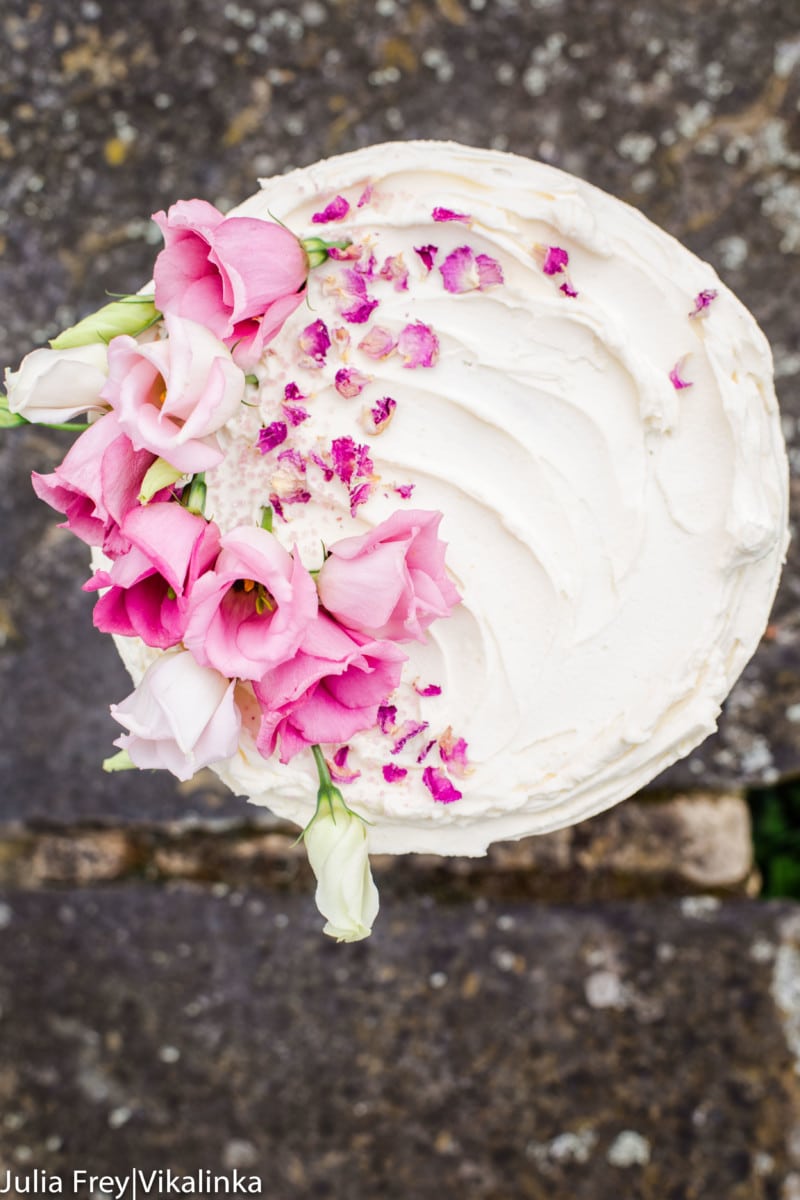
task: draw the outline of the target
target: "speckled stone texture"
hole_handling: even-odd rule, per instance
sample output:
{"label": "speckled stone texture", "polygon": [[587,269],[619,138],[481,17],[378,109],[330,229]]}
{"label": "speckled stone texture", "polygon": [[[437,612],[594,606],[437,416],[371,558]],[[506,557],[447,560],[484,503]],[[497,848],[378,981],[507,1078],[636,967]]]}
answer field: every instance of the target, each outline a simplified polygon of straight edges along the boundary
{"label": "speckled stone texture", "polygon": [[32,1167],[68,1175],[75,1169],[122,1174],[134,1168],[255,1172],[271,1200],[326,1196],[340,1200],[432,1200],[455,1195],[488,1200],[791,1200],[798,1185],[798,1021],[800,1017],[800,925],[787,909],[697,901],[584,910],[486,904],[449,908],[419,903],[387,908],[371,942],[345,948],[321,943],[311,900],[268,900],[236,890],[222,896],[184,887],[171,893],[168,935],[158,892],[135,886],[94,891],[7,895],[0,907],[0,1101],[0,1170]]}

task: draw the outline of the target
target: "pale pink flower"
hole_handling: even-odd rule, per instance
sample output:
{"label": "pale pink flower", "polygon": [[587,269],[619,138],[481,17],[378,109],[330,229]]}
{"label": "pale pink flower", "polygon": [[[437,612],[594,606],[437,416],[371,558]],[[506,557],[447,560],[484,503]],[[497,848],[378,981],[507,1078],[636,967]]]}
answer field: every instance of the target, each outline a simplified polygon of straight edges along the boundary
{"label": "pale pink flower", "polygon": [[366,640],[344,629],[323,613],[308,627],[297,653],[265,674],[253,687],[264,713],[257,743],[265,758],[273,753],[279,740],[281,761],[286,762],[303,749],[315,744],[339,744],[376,724],[378,709],[398,684],[405,655],[395,643]]}
{"label": "pale pink flower", "polygon": [[138,498],[144,477],[156,457],[148,450],[135,451],[129,438],[122,430],[116,413],[110,412],[89,426],[75,441],[61,464],[50,475],[32,474],[32,485],[38,497],[68,518],[63,526],[89,545],[101,547],[107,555],[114,557],[128,549],[130,544],[120,529],[125,515],[139,504]]}
{"label": "pale pink flower", "polygon": [[148,669],[136,690],[118,705],[111,705],[111,715],[129,731],[118,738],[115,744],[128,752],[135,765],[141,768],[165,768],[182,780],[188,780],[201,768],[231,757],[238,748],[241,720],[234,698],[235,682],[213,670],[198,664],[188,651],[162,654]]}
{"label": "pale pink flower", "polygon": [[317,579],[320,598],[325,608],[348,628],[375,639],[388,638],[395,641],[424,640],[423,632],[434,619],[448,616],[452,607],[460,601],[460,596],[445,572],[445,544],[437,535],[442,513],[422,510],[397,511],[367,534],[342,540],[332,544]]}
{"label": "pale pink flower", "polygon": [[178,644],[183,638],[192,588],[200,576],[214,565],[219,550],[220,536],[217,526],[174,502],[150,504],[131,509],[122,522],[121,530],[131,548],[118,558],[109,569],[100,569],[84,586],[84,590],[108,589],[97,601],[93,615],[94,624],[101,631],[117,635],[140,637],[147,645],[164,649]]}
{"label": "pale pink flower", "polygon": [[290,555],[270,532],[257,527],[239,526],[222,536],[220,553],[213,570],[206,572],[192,588],[184,642],[201,664],[213,667],[230,677],[255,680],[294,655],[310,624],[317,617],[318,604],[314,580],[301,563],[297,551]]}
{"label": "pale pink flower", "polygon": [[107,352],[105,344],[97,342],[68,349],[39,348],[33,351],[24,358],[17,371],[5,370],[5,383],[9,410],[24,417],[29,422],[51,424],[67,422],[80,415],[90,412],[105,412],[108,406],[99,398],[107,376]]}
{"label": "pale pink flower", "polygon": [[108,348],[109,378],[101,394],[115,409],[120,424],[137,449],[148,449],[187,475],[218,465],[224,458],[215,435],[238,411],[245,392],[245,377],[220,339],[197,322],[168,315],[165,319],[168,338],[142,344],[126,334],[113,339]]}
{"label": "pale pink flower", "polygon": [[249,217],[225,217],[213,206],[199,199],[175,203],[166,214],[160,211],[152,216],[164,235],[165,246],[155,261],[155,304],[160,311],[186,317],[205,326],[230,347],[238,363],[247,369],[258,361],[265,346],[301,302],[308,271],[307,253],[294,235],[276,223]]}

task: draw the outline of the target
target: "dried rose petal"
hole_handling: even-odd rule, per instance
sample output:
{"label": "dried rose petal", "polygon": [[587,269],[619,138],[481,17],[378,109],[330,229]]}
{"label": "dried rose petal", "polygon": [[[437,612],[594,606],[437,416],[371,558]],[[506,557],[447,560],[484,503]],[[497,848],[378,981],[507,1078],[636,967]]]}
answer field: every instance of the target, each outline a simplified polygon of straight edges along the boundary
{"label": "dried rose petal", "polygon": [[287,436],[287,427],[284,421],[275,421],[270,424],[259,431],[257,442],[257,447],[261,454],[267,453],[285,441]]}
{"label": "dried rose petal", "polygon": [[340,395],[346,398],[353,398],[359,395],[371,378],[355,368],[340,368],[337,372],[335,378],[335,386]]}
{"label": "dried rose petal", "polygon": [[357,299],[349,308],[343,309],[341,315],[349,322],[355,324],[362,324],[366,323],[379,302],[376,300]]}
{"label": "dried rose petal", "polygon": [[306,463],[304,457],[297,449],[287,448],[278,453],[278,461],[288,463],[302,474],[306,474]]}
{"label": "dried rose petal", "polygon": [[416,760],[417,764],[421,764],[428,755],[433,747],[436,743],[436,739],[431,739],[418,755]]}
{"label": "dried rose petal", "polygon": [[361,772],[357,770],[348,769],[346,764],[349,751],[349,744],[339,748],[333,756],[332,760],[326,759],[326,763],[333,781],[339,783],[350,783],[361,777]]}
{"label": "dried rose petal", "polygon": [[334,221],[342,220],[350,212],[350,205],[346,198],[338,194],[322,211],[313,214],[311,219],[313,223],[322,224]]}
{"label": "dried rose petal", "polygon": [[415,682],[413,685],[415,692],[422,697],[429,697],[441,695],[442,689],[439,685],[431,684],[421,688]]}
{"label": "dried rose petal", "polygon": [[284,392],[284,399],[291,402],[297,402],[306,399],[306,395],[301,392],[298,386],[295,382],[290,382],[285,385]]}
{"label": "dried rose petal", "polygon": [[339,354],[343,356],[349,347],[351,340],[349,331],[343,326],[336,326],[331,335],[333,344],[337,347]]}
{"label": "dried rose petal", "polygon": [[442,207],[433,207],[432,214],[432,219],[437,222],[450,222],[455,221],[469,224],[472,219],[470,215],[461,213]]}
{"label": "dried rose petal", "polygon": [[383,397],[371,409],[369,413],[371,421],[371,431],[377,434],[383,431],[391,420],[397,406],[395,400],[390,397]]}
{"label": "dried rose petal", "polygon": [[414,247],[415,252],[420,258],[429,273],[434,265],[435,257],[438,252],[438,247],[432,244],[428,244],[420,247]]}
{"label": "dried rose petal", "polygon": [[689,381],[683,378],[683,373],[689,354],[682,356],[669,373],[669,378],[676,390],[681,390],[694,386],[693,381]]}
{"label": "dried rose petal", "polygon": [[397,255],[387,257],[379,273],[380,278],[390,281],[394,283],[394,290],[401,291],[408,289],[408,279],[409,275],[408,270],[404,263],[402,253]]}
{"label": "dried rose petal", "polygon": [[559,290],[565,295],[570,298],[574,298],[578,296],[578,292],[568,280],[561,284]]}
{"label": "dried rose petal", "polygon": [[357,203],[358,208],[362,207],[371,202],[374,188],[374,185],[370,182],[365,187]]}
{"label": "dried rose petal", "polygon": [[352,437],[347,436],[334,439],[331,445],[331,455],[334,473],[344,484],[349,484],[352,480],[356,464],[356,445]]}
{"label": "dried rose petal", "polygon": [[429,722],[417,722],[410,720],[406,720],[400,728],[400,735],[394,743],[391,750],[391,755],[396,755],[401,752],[407,743],[428,728]]}
{"label": "dried rose petal", "polygon": [[285,416],[291,425],[296,427],[309,418],[310,414],[302,405],[293,405],[282,402],[282,409]]}
{"label": "dried rose petal", "polygon": [[404,499],[410,499],[411,496],[415,487],[415,484],[402,484],[394,486],[394,491]]}
{"label": "dried rose petal", "polygon": [[286,524],[286,518],[283,509],[280,496],[272,492],[269,497],[269,502],[275,514],[282,521]]}
{"label": "dried rose petal", "polygon": [[359,343],[358,347],[364,354],[375,359],[383,359],[392,354],[397,345],[397,341],[389,331],[379,326],[374,326]]}
{"label": "dried rose petal", "polygon": [[308,367],[321,367],[324,363],[327,352],[331,345],[329,333],[326,325],[321,319],[317,320],[305,327],[299,336],[298,341],[301,353],[301,365]]}
{"label": "dried rose petal", "polygon": [[392,732],[396,720],[397,712],[396,706],[392,705],[380,705],[377,711],[377,723],[382,733],[386,734]]}
{"label": "dried rose petal", "polygon": [[688,315],[692,318],[705,316],[712,303],[718,297],[718,291],[715,289],[703,289],[694,297],[694,308]]}
{"label": "dried rose petal", "polygon": [[398,781],[408,775],[407,769],[391,763],[387,763],[382,766],[382,771],[385,781],[390,783]]}
{"label": "dried rose petal", "polygon": [[369,499],[373,486],[372,482],[364,482],[350,490],[350,512],[351,516],[355,516],[357,509]]}
{"label": "dried rose petal", "polygon": [[330,463],[323,458],[322,456],[315,452],[311,452],[308,459],[312,462],[321,470],[326,481],[332,480],[334,476],[334,470]]}
{"label": "dried rose petal", "polygon": [[461,294],[469,291],[478,290],[482,291],[489,287],[502,283],[504,279],[501,266],[496,260],[487,255],[481,254],[476,257],[471,247],[464,245],[451,252],[439,268],[445,289],[452,294]]}
{"label": "dried rose petal", "polygon": [[567,251],[562,248],[554,246],[546,247],[542,262],[542,270],[546,275],[551,276],[563,272],[566,268],[569,262],[569,255]]}
{"label": "dried rose petal", "polygon": [[334,246],[328,247],[328,252],[329,258],[335,261],[356,261],[361,256],[362,250],[362,246],[357,243],[350,243],[350,245],[344,248]]}
{"label": "dried rose petal", "polygon": [[451,726],[439,738],[439,751],[441,760],[446,764],[453,774],[461,776],[467,773],[469,767],[468,752],[468,745],[463,737],[454,738]]}
{"label": "dried rose petal", "polygon": [[438,359],[440,344],[437,336],[429,326],[421,322],[416,322],[406,326],[400,334],[397,345],[398,351],[403,359],[403,368],[433,367]]}
{"label": "dried rose petal", "polygon": [[442,803],[450,803],[462,799],[462,793],[454,787],[442,769],[428,766],[423,772],[423,782],[431,793],[435,801]]}
{"label": "dried rose petal", "polygon": [[[367,280],[374,280],[376,276],[377,262],[374,252],[370,249],[369,257],[363,262],[356,263],[354,269],[357,273],[361,275]],[[362,246],[362,250],[366,248]]]}

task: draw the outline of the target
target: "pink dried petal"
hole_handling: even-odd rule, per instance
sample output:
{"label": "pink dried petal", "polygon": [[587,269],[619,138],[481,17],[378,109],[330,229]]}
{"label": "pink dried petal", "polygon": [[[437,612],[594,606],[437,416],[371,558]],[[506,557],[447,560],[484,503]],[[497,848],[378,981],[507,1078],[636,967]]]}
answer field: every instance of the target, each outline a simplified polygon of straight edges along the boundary
{"label": "pink dried petal", "polygon": [[423,772],[423,782],[431,793],[435,801],[442,803],[450,803],[462,799],[462,793],[454,787],[441,768],[432,767],[428,766]]}
{"label": "pink dried petal", "polygon": [[359,395],[371,378],[355,368],[344,368],[338,369],[335,378],[335,386],[338,393],[345,398],[353,398]]}
{"label": "pink dried petal", "polygon": [[345,248],[341,248],[334,246],[328,247],[328,252],[329,258],[335,261],[354,261],[358,259],[362,252],[362,246],[357,243],[352,243]]}
{"label": "pink dried petal", "polygon": [[445,289],[452,294],[461,294],[469,291],[478,290],[482,291],[504,281],[502,269],[499,263],[488,255],[475,255],[471,247],[464,245],[451,252],[445,259],[439,268]]}
{"label": "pink dried petal", "polygon": [[391,755],[396,755],[401,752],[408,742],[428,728],[429,722],[416,722],[412,720],[406,720],[400,728],[400,735],[394,743],[391,750]]}
{"label": "pink dried petal", "polygon": [[342,482],[349,485],[354,478],[367,476],[371,475],[374,470],[369,449],[366,445],[355,443],[352,437],[347,436],[333,439],[331,446],[331,456],[334,472]]}
{"label": "pink dried petal", "polygon": [[391,420],[397,406],[395,400],[390,397],[384,397],[377,402],[375,406],[371,408],[370,415],[374,433],[382,432]]}
{"label": "pink dried petal", "polygon": [[369,499],[373,486],[372,482],[365,482],[355,487],[350,490],[350,512],[351,516],[355,516],[357,509]]}
{"label": "pink dried petal", "polygon": [[323,224],[335,221],[341,220],[346,217],[350,210],[350,205],[346,198],[338,194],[324,209],[312,215],[312,223]]}
{"label": "pink dried petal", "polygon": [[286,518],[283,509],[281,499],[273,492],[269,497],[269,502],[275,514],[282,521],[286,524]]}
{"label": "pink dried petal", "polygon": [[299,336],[298,341],[301,354],[301,365],[309,367],[319,367],[324,364],[326,355],[331,343],[327,327],[321,319],[317,320],[305,327]]}
{"label": "pink dried petal", "polygon": [[377,711],[377,723],[380,731],[385,734],[392,732],[395,724],[397,713],[396,705],[380,705]]}
{"label": "pink dried petal", "polygon": [[332,341],[339,351],[343,356],[349,347],[351,339],[349,331],[343,326],[338,326],[331,332]]}
{"label": "pink dried petal", "polygon": [[286,440],[287,434],[287,427],[284,421],[275,421],[270,424],[259,431],[257,442],[257,447],[261,454],[266,454]]}
{"label": "pink dried petal", "polygon": [[368,258],[363,262],[357,262],[354,268],[355,272],[364,277],[364,279],[372,281],[376,276],[377,260],[373,251],[371,249]]}
{"label": "pink dried petal", "polygon": [[394,486],[394,491],[404,499],[410,499],[411,496],[415,487],[415,484],[402,484]]}
{"label": "pink dried petal", "polygon": [[452,727],[448,727],[439,739],[439,751],[441,760],[446,764],[452,773],[461,776],[467,773],[469,767],[468,752],[468,745],[464,737],[454,738],[452,731]]}
{"label": "pink dried petal", "polygon": [[350,307],[342,310],[341,314],[344,319],[354,324],[362,324],[366,323],[379,302],[376,300],[363,300],[359,299]]}
{"label": "pink dried petal", "polygon": [[690,318],[702,317],[706,316],[712,302],[718,297],[718,291],[715,289],[703,289],[694,297],[694,309],[688,314]]}
{"label": "pink dried petal", "polygon": [[683,378],[683,371],[688,358],[688,354],[681,357],[669,373],[669,378],[676,390],[681,390],[694,386],[693,381],[689,381]]}
{"label": "pink dried petal", "polygon": [[289,462],[296,470],[302,474],[306,474],[306,462],[303,456],[297,449],[289,448],[280,451],[277,457],[279,462]]}
{"label": "pink dried petal", "polygon": [[311,495],[309,491],[302,489],[298,489],[280,498],[284,504],[292,504],[296,503],[305,504],[309,503],[311,499]]}
{"label": "pink dried petal", "polygon": [[566,296],[570,298],[574,298],[578,296],[578,292],[568,280],[561,284],[559,290]]}
{"label": "pink dried petal", "polygon": [[349,744],[339,748],[334,754],[332,759],[326,759],[326,763],[328,767],[332,780],[337,783],[350,783],[361,777],[360,771],[347,768],[347,759],[349,751]]}
{"label": "pink dried petal", "polygon": [[379,272],[381,278],[394,283],[394,290],[401,291],[408,289],[408,279],[409,275],[408,270],[404,263],[402,253],[394,256],[388,256]]}
{"label": "pink dried petal", "polygon": [[546,275],[551,276],[560,273],[565,270],[569,262],[569,255],[567,251],[560,247],[550,246],[545,249],[542,261],[542,270]]}
{"label": "pink dried petal", "polygon": [[357,203],[358,208],[362,207],[371,202],[374,189],[374,185],[370,182],[365,187]]}
{"label": "pink dried petal", "polygon": [[291,425],[295,427],[308,419],[310,414],[302,405],[293,405],[282,402],[282,409],[285,416]]}
{"label": "pink dried petal", "polygon": [[436,743],[436,739],[431,739],[418,755],[416,760],[417,764],[421,764],[428,755],[433,747]]}
{"label": "pink dried petal", "polygon": [[438,358],[440,347],[439,339],[430,326],[419,321],[406,326],[402,331],[398,339],[397,348],[403,360],[403,367],[411,369],[418,367],[429,368],[434,366]]}
{"label": "pink dried petal", "polygon": [[346,766],[347,759],[349,752],[349,745],[345,745],[338,749],[333,756],[333,761],[336,766],[341,768]]}
{"label": "pink dried petal", "polygon": [[311,452],[308,459],[312,462],[321,470],[326,481],[332,480],[334,476],[334,470],[330,463],[316,452]]}
{"label": "pink dried petal", "polygon": [[454,221],[469,224],[472,220],[471,216],[442,207],[433,207],[432,214],[432,219],[437,222],[450,222]]}
{"label": "pink dried petal", "polygon": [[420,258],[429,273],[433,268],[436,255],[438,252],[438,247],[432,244],[428,244],[420,247],[414,247],[415,252]]}
{"label": "pink dried petal", "polygon": [[408,773],[407,769],[391,763],[387,763],[382,766],[382,771],[385,781],[391,783],[406,777]]}
{"label": "pink dried petal", "polygon": [[286,384],[284,391],[284,399],[291,402],[297,402],[306,399],[306,395],[301,392],[298,386],[295,382],[290,382]]}
{"label": "pink dried petal", "polygon": [[412,684],[415,691],[420,697],[429,697],[441,695],[442,689],[439,685],[431,684],[421,688],[416,683]]}
{"label": "pink dried petal", "polygon": [[358,348],[369,357],[376,359],[383,359],[392,354],[396,347],[397,343],[391,332],[380,326],[374,326],[358,344]]}

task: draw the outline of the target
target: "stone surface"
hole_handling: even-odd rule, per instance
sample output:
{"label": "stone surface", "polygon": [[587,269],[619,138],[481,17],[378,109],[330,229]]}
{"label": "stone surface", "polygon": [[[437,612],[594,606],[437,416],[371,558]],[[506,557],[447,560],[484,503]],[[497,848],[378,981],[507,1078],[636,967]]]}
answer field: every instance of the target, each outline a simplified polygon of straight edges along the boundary
{"label": "stone surface", "polygon": [[[449,137],[545,158],[624,197],[710,259],[756,314],[772,341],[794,465],[800,463],[800,366],[795,317],[800,297],[800,141],[800,12],[794,0],[641,0],[623,10],[615,0],[438,0],[437,4],[318,0],[282,7],[266,0],[224,5],[208,0],[138,3],[6,0],[0,19],[9,61],[0,76],[0,161],[0,360],[15,364],[27,350],[102,301],[106,292],[136,288],[149,274],[158,238],[147,214],[181,196],[200,195],[225,207],[252,192],[256,177],[373,141],[418,137]],[[4,533],[0,556],[0,680],[15,699],[2,716],[0,810],[4,816],[113,817],[134,809],[146,815],[242,818],[244,805],[213,791],[183,793],[164,778],[106,780],[97,769],[115,732],[106,705],[127,693],[127,682],[109,641],[90,630],[90,599],[77,590],[87,571],[83,548],[54,530],[52,516],[28,490],[30,469],[50,469],[65,452],[64,436],[32,431],[1,440],[0,499]],[[658,782],[675,787],[765,783],[800,771],[799,540],[795,543],[771,624],[760,650],[730,699],[719,735]]]}
{"label": "stone surface", "polygon": [[133,1168],[256,1172],[268,1197],[427,1200],[457,1194],[481,1200],[788,1200],[800,1145],[797,1055],[800,1044],[800,915],[788,906],[691,902],[558,909],[490,902],[448,908],[411,900],[387,903],[371,942],[339,947],[322,938],[311,898],[270,899],[248,892],[124,885],[79,892],[3,893],[0,911],[0,1098],[0,1168],[125,1173]]}
{"label": "stone surface", "polygon": [[[625,803],[578,826],[514,843],[498,843],[484,858],[441,858],[432,855],[374,856],[371,863],[382,893],[401,896],[423,893],[450,899],[493,898],[564,901],[686,894],[701,890],[718,894],[752,894],[759,882],[753,868],[749,813],[742,795],[697,794]],[[0,839],[0,884],[33,889],[49,884],[84,885],[141,876],[154,880],[190,880],[311,893],[314,885],[304,848],[297,841],[297,830],[265,814],[260,823],[180,822],[169,824],[128,820],[123,828],[65,827],[59,825],[7,827]]]}

